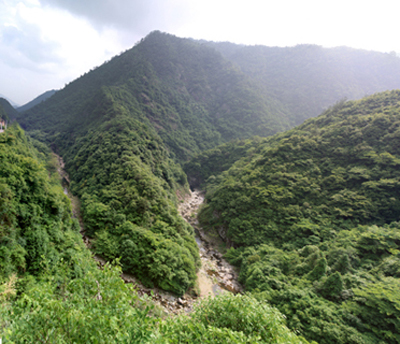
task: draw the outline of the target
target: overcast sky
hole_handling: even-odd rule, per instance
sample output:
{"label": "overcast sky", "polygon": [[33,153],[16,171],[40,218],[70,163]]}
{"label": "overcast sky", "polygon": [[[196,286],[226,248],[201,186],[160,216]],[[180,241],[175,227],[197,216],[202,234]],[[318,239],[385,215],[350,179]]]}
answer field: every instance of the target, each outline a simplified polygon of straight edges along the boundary
{"label": "overcast sky", "polygon": [[272,0],[56,0],[0,0],[0,94],[21,105],[50,89],[57,89],[133,45],[154,29],[185,37],[218,41],[227,41],[251,45],[258,44],[270,46],[291,46],[304,43],[321,45],[326,47],[343,46],[386,52],[400,52],[399,27],[398,13],[400,4],[397,0]]}

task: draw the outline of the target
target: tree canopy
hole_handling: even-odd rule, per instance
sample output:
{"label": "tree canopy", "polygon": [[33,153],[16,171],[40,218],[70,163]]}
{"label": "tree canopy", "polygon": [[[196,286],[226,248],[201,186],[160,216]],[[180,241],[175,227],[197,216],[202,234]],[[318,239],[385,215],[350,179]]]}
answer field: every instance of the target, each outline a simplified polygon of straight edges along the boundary
{"label": "tree canopy", "polygon": [[[399,220],[400,208],[399,196],[400,192],[399,174],[400,152],[398,146],[400,119],[400,91],[391,91],[368,97],[362,100],[338,103],[319,116],[290,131],[253,143],[253,148],[226,171],[207,179],[206,205],[201,209],[200,220],[203,225],[218,232],[231,246],[225,257],[241,268],[240,279],[258,298],[267,300],[288,316],[289,327],[298,330],[308,339],[323,343],[400,343],[397,331],[400,319],[398,293],[400,234]],[[218,147],[209,153],[205,152],[201,157],[214,154]]]}

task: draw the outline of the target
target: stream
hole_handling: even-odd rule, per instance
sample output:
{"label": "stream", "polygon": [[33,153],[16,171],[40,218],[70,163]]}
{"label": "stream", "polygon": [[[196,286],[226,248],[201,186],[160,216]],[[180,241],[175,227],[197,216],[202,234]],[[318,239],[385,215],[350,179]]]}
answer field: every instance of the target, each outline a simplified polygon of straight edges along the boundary
{"label": "stream", "polygon": [[[212,297],[227,292],[240,293],[244,290],[238,282],[238,272],[236,268],[232,266],[224,259],[218,249],[224,247],[224,243],[218,235],[213,235],[205,232],[200,226],[197,219],[197,214],[201,205],[204,200],[204,195],[200,190],[190,191],[190,193],[179,205],[178,210],[181,215],[195,230],[201,261],[201,267],[197,273],[199,289],[200,293],[199,297],[193,297],[187,293],[181,297],[177,297],[176,295],[157,288],[147,288],[141,284],[139,280],[129,273],[122,273],[121,277],[125,283],[132,283],[140,296],[146,294],[156,303],[160,305],[166,314],[177,314],[183,311],[190,313],[195,302],[202,298],[210,296]],[[58,164],[58,172],[62,180],[64,192],[70,199],[72,204],[73,216],[79,220],[83,241],[89,249],[91,246],[91,240],[85,234],[82,218],[80,212],[80,204],[79,200],[76,196],[72,195],[69,189],[69,178],[64,169],[64,163],[62,157],[55,154]],[[100,267],[104,266],[107,262],[101,257],[95,254],[94,257]]]}

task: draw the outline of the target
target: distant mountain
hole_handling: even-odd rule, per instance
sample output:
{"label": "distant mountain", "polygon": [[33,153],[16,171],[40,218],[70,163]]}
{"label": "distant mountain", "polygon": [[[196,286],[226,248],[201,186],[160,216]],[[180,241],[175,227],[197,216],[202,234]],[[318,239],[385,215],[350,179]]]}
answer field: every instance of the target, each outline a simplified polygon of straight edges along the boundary
{"label": "distant mountain", "polygon": [[4,98],[0,98],[0,118],[10,121],[14,120],[17,117],[18,113],[10,103],[9,101]]}
{"label": "distant mountain", "polygon": [[202,42],[214,47],[228,59],[238,65],[244,73],[260,83],[266,90],[270,94],[285,105],[294,124],[300,124],[306,119],[318,115],[332,104],[343,99],[359,99],[365,96],[378,92],[400,88],[400,58],[393,53],[383,53],[342,47],[332,48],[325,48],[315,45],[300,45],[287,48],[259,46],[247,46],[228,43],[218,43]]}
{"label": "distant mountain", "polygon": [[49,90],[42,94],[37,97],[31,101],[22,106],[18,107],[17,110],[19,112],[23,112],[35,106],[49,98],[55,93],[58,91],[54,90]]}
{"label": "distant mountain", "polygon": [[1,94],[0,93],[0,98],[4,98],[5,99],[15,108],[17,108],[19,105],[14,102],[5,96]]}

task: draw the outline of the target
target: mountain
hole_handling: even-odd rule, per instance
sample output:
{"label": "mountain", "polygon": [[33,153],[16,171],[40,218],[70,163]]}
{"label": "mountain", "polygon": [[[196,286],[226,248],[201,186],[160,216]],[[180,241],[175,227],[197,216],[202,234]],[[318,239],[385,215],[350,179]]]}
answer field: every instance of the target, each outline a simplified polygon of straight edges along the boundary
{"label": "mountain", "polygon": [[[35,341],[34,333],[46,333],[67,341],[89,342],[101,323],[106,340],[125,342],[267,342],[372,343],[400,343],[399,258],[399,165],[398,134],[400,107],[400,91],[382,93],[357,101],[335,101],[343,97],[359,97],[378,88],[396,87],[398,60],[395,56],[343,49],[329,50],[313,46],[286,48],[247,47],[182,39],[154,31],[134,47],[75,80],[46,100],[18,115],[18,120],[29,133],[28,140],[17,127],[0,135],[0,158],[6,167],[0,179],[2,209],[0,227],[0,263],[6,262],[0,276],[0,302],[6,299],[6,307],[0,307],[0,328],[6,327],[14,342]],[[203,302],[189,317],[180,316],[164,321],[153,317],[153,309],[122,283],[119,277],[121,269],[136,276],[148,287],[156,286],[179,295],[196,292],[196,272],[200,266],[199,251],[192,228],[178,215],[177,206],[189,192],[188,179],[192,186],[205,185],[207,193],[199,218],[203,226],[213,235],[222,237],[226,244],[225,257],[240,269],[240,279],[249,295],[229,296]],[[43,141],[64,158],[70,178],[70,190],[80,198],[85,233],[90,239],[92,251],[122,268],[106,266],[103,273],[85,263],[88,252],[75,241],[76,221],[71,218],[68,203],[48,182],[43,166],[52,166],[44,157],[47,153]],[[287,330],[279,312],[270,308],[271,304],[286,315],[289,328],[307,338],[296,337]],[[329,106],[324,113],[289,131],[284,131]],[[13,273],[25,274],[19,286],[13,282]],[[16,139],[26,140],[28,145],[18,146]],[[26,328],[29,319],[38,319],[35,323]],[[13,302],[13,292],[23,297]],[[42,152],[37,154],[28,142]]]}
{"label": "mountain", "polygon": [[23,112],[33,107],[49,98],[57,92],[56,90],[49,90],[40,95],[31,101],[19,107],[17,107],[17,111],[19,112]]}
{"label": "mountain", "polygon": [[14,102],[5,96],[1,94],[0,93],[0,98],[3,98],[7,100],[12,106],[12,107],[17,108],[19,105]]}
{"label": "mountain", "polygon": [[302,123],[305,119],[316,116],[333,104],[343,99],[358,99],[379,92],[400,88],[400,59],[394,54],[376,52],[344,47],[330,48],[325,48],[315,45],[300,45],[293,47],[286,47],[246,46],[229,43],[217,43],[203,42],[219,50],[225,57],[239,66],[242,72],[259,82],[268,92],[285,105],[294,125]]}
{"label": "mountain", "polygon": [[289,128],[280,104],[262,93],[259,87],[214,49],[189,40],[154,31],[135,47],[71,83],[48,99],[20,115],[19,121],[34,137],[46,142],[63,157],[72,181],[71,190],[81,198],[86,233],[94,239],[94,251],[111,260],[122,256],[123,269],[133,273],[149,286],[154,285],[181,294],[195,285],[196,271],[200,263],[198,249],[192,229],[178,214],[176,205],[188,190],[186,177],[179,163],[201,151],[237,137],[250,137],[256,134],[267,135]]}
{"label": "mountain", "polygon": [[[71,189],[82,201],[83,216],[86,224],[86,232],[94,241],[94,251],[111,260],[122,256],[123,269],[136,274],[148,285],[156,285],[180,294],[195,284],[195,272],[199,262],[198,249],[193,237],[193,230],[179,217],[176,206],[188,190],[187,179],[181,165],[197,154],[233,139],[247,139],[255,135],[265,137],[289,128],[295,121],[291,108],[293,95],[285,97],[275,91],[284,88],[290,78],[284,73],[281,84],[277,75],[274,80],[270,87],[263,82],[265,74],[261,71],[259,79],[239,64],[240,59],[228,60],[218,49],[218,44],[210,45],[154,31],[134,47],[74,81],[48,99],[19,115],[19,122],[34,137],[51,145],[52,149],[63,156],[71,181]],[[318,75],[322,66],[330,78],[335,70],[323,61],[313,73]],[[301,67],[276,69],[278,73],[288,72],[296,81],[296,74]],[[292,59],[290,49],[288,61],[304,64],[298,51]],[[314,87],[320,93],[333,91],[321,82]],[[307,90],[308,78],[303,76],[297,86]],[[319,54],[313,47],[307,54]],[[154,254],[156,246],[164,248]],[[169,259],[170,255],[181,258],[175,260]]]}
{"label": "mountain", "polygon": [[[207,155],[211,160],[219,156],[219,166],[226,164],[228,171],[206,169],[202,171],[204,179],[208,176],[206,202],[199,216],[202,226],[219,234],[230,247],[225,256],[241,268],[240,278],[246,289],[261,300],[267,300],[287,316],[289,327],[297,330],[308,339],[323,343],[400,343],[396,328],[400,327],[400,263],[398,253],[400,249],[400,171],[400,152],[398,143],[400,132],[400,90],[377,94],[358,101],[340,102],[324,113],[289,131],[265,139],[238,143],[238,148],[223,146],[201,154],[191,164],[201,163]],[[233,163],[224,151],[237,152],[239,160]]]}
{"label": "mountain", "polygon": [[33,129],[44,126],[49,134],[57,132],[69,132],[66,138],[69,142],[101,118],[101,109],[95,109],[98,103],[102,103],[106,106],[111,103],[119,104],[133,117],[138,118],[157,134],[172,153],[180,160],[186,160],[195,153],[238,137],[265,136],[289,128],[286,116],[280,104],[271,98],[235,66],[214,49],[199,44],[188,39],[182,39],[158,32],[153,32],[135,47],[75,81],[47,101],[27,112],[20,121],[26,128]]}
{"label": "mountain", "polygon": [[5,99],[4,98],[0,98],[0,118],[5,119],[3,120],[11,121],[15,119],[17,117],[18,113],[10,103]]}

